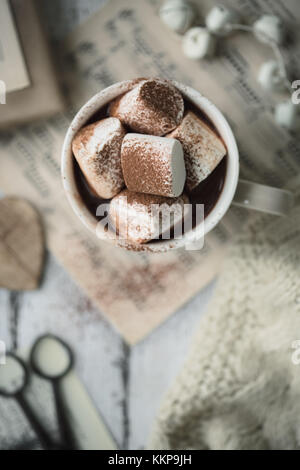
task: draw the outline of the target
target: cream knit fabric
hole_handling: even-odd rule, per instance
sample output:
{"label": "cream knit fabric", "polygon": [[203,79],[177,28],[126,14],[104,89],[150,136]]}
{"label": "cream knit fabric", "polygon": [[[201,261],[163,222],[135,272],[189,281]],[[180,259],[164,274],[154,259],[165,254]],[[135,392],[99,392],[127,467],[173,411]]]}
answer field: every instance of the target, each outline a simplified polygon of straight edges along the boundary
{"label": "cream knit fabric", "polygon": [[295,348],[295,341],[300,339],[300,205],[297,197],[296,207],[288,217],[256,216],[234,244],[221,274],[213,301],[208,313],[202,319],[197,337],[188,360],[176,382],[166,398],[155,426],[150,447],[156,449],[300,449],[300,365],[296,364],[300,355]]}

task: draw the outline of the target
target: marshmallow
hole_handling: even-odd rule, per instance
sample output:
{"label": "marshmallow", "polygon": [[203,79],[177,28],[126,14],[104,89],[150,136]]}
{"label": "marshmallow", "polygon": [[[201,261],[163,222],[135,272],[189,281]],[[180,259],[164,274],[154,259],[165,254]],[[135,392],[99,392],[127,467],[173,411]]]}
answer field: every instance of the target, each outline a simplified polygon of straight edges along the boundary
{"label": "marshmallow", "polygon": [[115,100],[110,104],[109,109],[110,115],[118,118],[134,131],[142,133],[161,136],[173,130],[182,120],[184,109],[184,102],[181,94],[169,81],[161,79],[149,79],[142,81],[133,89]]}
{"label": "marshmallow", "polygon": [[215,39],[206,28],[200,27],[193,27],[186,32],[183,38],[182,45],[184,55],[189,58],[195,60],[210,56],[214,53],[215,47]]}
{"label": "marshmallow", "polygon": [[284,37],[284,27],[282,22],[280,18],[274,15],[262,15],[253,25],[254,33],[258,40],[264,43],[267,43],[271,41],[275,42],[277,44],[282,44]]}
{"label": "marshmallow", "polygon": [[278,104],[275,109],[275,113],[274,117],[277,124],[282,127],[288,130],[296,130],[300,128],[300,118],[298,109],[297,105],[293,104],[289,99],[288,101],[282,102]]}
{"label": "marshmallow", "polygon": [[125,130],[120,121],[115,118],[107,118],[86,126],[81,129],[76,135],[72,143],[72,149],[75,157],[87,181],[87,183],[93,193],[102,198],[109,199],[118,193],[124,185],[124,181],[121,166],[121,146],[123,138],[125,135]]}
{"label": "marshmallow", "polygon": [[192,191],[195,187],[211,173],[226,154],[226,149],[222,141],[212,129],[202,120],[192,112],[188,111],[182,122],[174,131],[167,135],[180,141],[183,147],[186,169],[186,187],[188,191]]}
{"label": "marshmallow", "polygon": [[239,20],[238,14],[233,10],[222,5],[216,5],[210,10],[205,19],[205,23],[207,28],[211,33],[222,36],[227,34],[231,32],[230,25],[238,22]]}
{"label": "marshmallow", "polygon": [[266,62],[260,67],[258,75],[258,81],[262,87],[266,90],[274,91],[272,90],[281,91],[284,87],[284,76],[282,75],[280,67],[277,61],[271,60]]}
{"label": "marshmallow", "polygon": [[160,18],[167,27],[177,33],[182,34],[190,27],[193,21],[195,16],[195,12],[193,7],[189,3],[184,0],[166,0],[162,6],[159,11]]}
{"label": "marshmallow", "polygon": [[176,139],[147,135],[130,133],[125,136],[122,144],[121,153],[121,162],[125,183],[128,189],[132,191],[145,193],[169,197],[177,197],[183,192],[186,176],[182,145]]}
{"label": "marshmallow", "polygon": [[189,198],[184,194],[177,198],[168,198],[152,195],[133,192],[125,189],[111,200],[109,207],[109,217],[110,223],[115,229],[119,238],[131,241],[135,243],[145,243],[162,235],[166,239],[171,237],[170,229],[181,224],[184,216],[189,210]]}

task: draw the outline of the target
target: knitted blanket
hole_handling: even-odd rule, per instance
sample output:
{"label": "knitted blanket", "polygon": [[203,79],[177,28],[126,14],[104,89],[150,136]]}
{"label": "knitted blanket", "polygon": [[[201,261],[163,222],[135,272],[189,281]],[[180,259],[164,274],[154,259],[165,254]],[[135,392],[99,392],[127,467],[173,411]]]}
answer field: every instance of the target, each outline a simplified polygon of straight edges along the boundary
{"label": "knitted blanket", "polygon": [[203,316],[196,339],[186,364],[164,402],[155,425],[150,447],[154,449],[300,449],[300,245],[300,202],[297,196],[296,206],[286,218],[257,215],[235,242],[225,263],[208,313]]}

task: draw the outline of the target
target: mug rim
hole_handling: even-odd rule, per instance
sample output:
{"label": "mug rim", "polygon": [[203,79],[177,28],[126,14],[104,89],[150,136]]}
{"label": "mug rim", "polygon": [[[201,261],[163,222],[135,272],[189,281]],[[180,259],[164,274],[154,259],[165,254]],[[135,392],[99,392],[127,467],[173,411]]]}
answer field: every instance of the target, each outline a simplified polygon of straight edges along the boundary
{"label": "mug rim", "polygon": [[239,154],[237,144],[232,130],[227,120],[221,111],[207,98],[198,91],[175,80],[169,80],[182,94],[206,115],[216,128],[227,148],[227,159],[225,179],[221,193],[214,207],[201,223],[197,225],[193,231],[185,234],[179,239],[164,240],[139,244],[126,240],[114,239],[106,232],[98,221],[91,213],[82,199],[75,180],[74,165],[74,158],[72,150],[72,141],[76,134],[99,109],[118,96],[128,91],[136,85],[138,79],[133,79],[115,83],[92,96],[79,110],[74,117],[67,130],[62,149],[61,164],[61,171],[64,189],[72,209],[82,222],[97,238],[121,247],[136,251],[164,252],[182,247],[198,239],[200,233],[205,236],[219,223],[231,205],[237,186],[239,174]]}

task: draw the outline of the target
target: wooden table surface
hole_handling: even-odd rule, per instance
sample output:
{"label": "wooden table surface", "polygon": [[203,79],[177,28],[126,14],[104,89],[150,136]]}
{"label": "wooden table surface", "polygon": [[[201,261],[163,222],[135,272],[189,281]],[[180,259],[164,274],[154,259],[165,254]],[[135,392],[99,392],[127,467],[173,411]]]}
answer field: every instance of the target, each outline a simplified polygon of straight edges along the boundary
{"label": "wooden table surface", "polygon": [[[48,253],[44,276],[41,288],[33,292],[17,293],[0,289],[0,340],[5,341],[8,349],[28,347],[38,335],[48,332],[56,333],[70,343],[76,354],[76,368],[82,380],[117,441],[121,448],[139,449],[145,447],[156,414],[164,394],[183,364],[194,331],[212,293],[214,286],[210,285],[200,293],[143,341],[130,349],[120,336],[106,320],[103,314],[96,308],[53,257]],[[42,2],[49,33],[53,40],[62,38],[103,4],[105,0],[51,0]]]}

